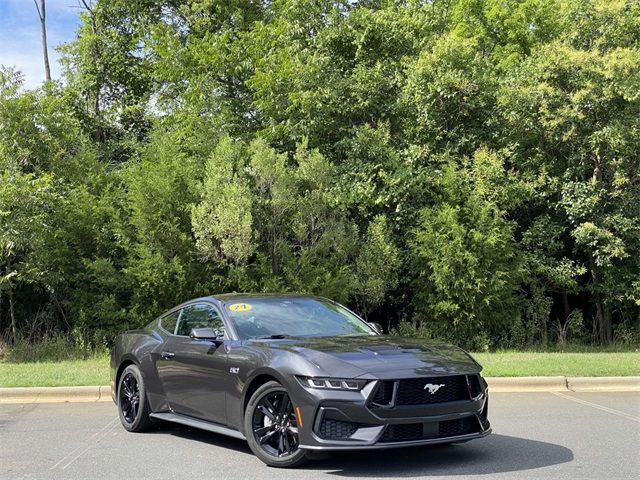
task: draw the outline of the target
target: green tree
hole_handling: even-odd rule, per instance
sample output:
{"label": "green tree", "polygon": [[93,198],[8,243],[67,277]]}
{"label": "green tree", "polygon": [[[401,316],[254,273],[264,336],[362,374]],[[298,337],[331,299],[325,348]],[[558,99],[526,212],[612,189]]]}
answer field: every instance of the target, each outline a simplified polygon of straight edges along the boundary
{"label": "green tree", "polygon": [[383,303],[388,293],[398,285],[398,274],[400,267],[400,253],[394,242],[386,217],[379,215],[374,218],[368,227],[355,262],[355,272],[354,284],[352,288],[352,294],[355,299],[357,311],[366,319],[372,311]]}
{"label": "green tree", "polygon": [[194,206],[192,213],[192,223],[197,247],[202,259],[216,261],[226,260],[232,263],[245,264],[254,251],[252,220],[252,193],[242,171],[244,166],[242,155],[246,152],[244,148],[234,148],[230,137],[224,137],[207,161],[200,203]]}
{"label": "green tree", "polygon": [[439,335],[478,349],[482,335],[495,337],[512,322],[517,301],[516,295],[521,278],[521,261],[513,235],[514,225],[506,219],[506,212],[500,204],[499,187],[509,181],[499,156],[488,151],[478,151],[463,171],[450,163],[444,164],[439,185],[442,197],[433,207],[425,208],[420,215],[420,221],[415,231],[413,253],[416,272],[416,294],[414,305],[418,319],[432,325],[430,330]]}
{"label": "green tree", "polygon": [[[551,43],[536,50],[506,81],[500,92],[501,110],[510,129],[511,138],[519,142],[514,155],[522,159],[520,166],[526,173],[545,168],[553,178],[542,188],[543,196],[556,201],[544,207],[566,226],[564,242],[574,251],[573,258],[589,272],[588,289],[595,307],[593,335],[604,344],[612,341],[613,311],[629,311],[634,294],[632,280],[637,270],[640,192],[637,180],[640,176],[638,153],[640,145],[633,132],[639,128],[640,53],[637,49],[616,47],[607,52],[578,50],[558,43]],[[557,235],[547,237],[551,242]],[[564,262],[565,267],[573,262]]]}
{"label": "green tree", "polygon": [[7,160],[0,155],[0,162],[5,168],[0,177],[0,251],[2,255],[0,262],[0,292],[8,297],[11,337],[14,342],[25,325],[20,325],[16,315],[16,289],[25,284],[37,283],[43,275],[34,259],[46,248],[44,230],[48,228],[49,210],[54,204],[54,194],[50,177],[44,176],[37,178],[31,173],[23,173],[7,166]]}
{"label": "green tree", "polygon": [[632,0],[469,0],[429,1],[189,0],[163,1],[85,0],[75,40],[62,47],[66,80],[25,91],[17,72],[0,69],[0,146],[3,242],[0,330],[10,332],[12,314],[18,335],[59,330],[96,343],[127,327],[142,324],[183,299],[220,291],[292,291],[321,294],[349,304],[362,315],[420,335],[438,335],[477,348],[569,341],[632,341],[640,327],[640,169],[638,136],[640,73],[639,3]]}

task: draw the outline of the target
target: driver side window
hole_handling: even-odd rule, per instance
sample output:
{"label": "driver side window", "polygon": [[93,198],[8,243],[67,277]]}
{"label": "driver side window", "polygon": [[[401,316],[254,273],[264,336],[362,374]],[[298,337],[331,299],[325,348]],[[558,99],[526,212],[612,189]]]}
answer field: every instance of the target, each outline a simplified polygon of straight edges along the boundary
{"label": "driver side window", "polygon": [[177,328],[176,335],[188,336],[193,328],[210,328],[219,332],[222,336],[224,333],[224,325],[219,313],[213,306],[206,304],[197,304],[183,307]]}

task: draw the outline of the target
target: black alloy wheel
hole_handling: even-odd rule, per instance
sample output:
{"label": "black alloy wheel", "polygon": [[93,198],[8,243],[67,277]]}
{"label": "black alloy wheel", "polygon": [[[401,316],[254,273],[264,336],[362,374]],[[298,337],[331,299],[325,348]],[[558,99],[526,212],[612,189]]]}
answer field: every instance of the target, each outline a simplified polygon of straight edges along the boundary
{"label": "black alloy wheel", "polygon": [[117,401],[119,417],[125,429],[132,432],[139,432],[148,429],[151,424],[151,420],[149,416],[149,406],[147,401],[144,381],[139,368],[135,365],[129,365],[124,370],[119,378],[117,394]]}
{"label": "black alloy wheel", "polygon": [[256,439],[265,451],[274,456],[281,457],[293,454],[298,447],[298,428],[292,403],[286,391],[276,391],[262,397],[253,413],[253,433]]}
{"label": "black alloy wheel", "polygon": [[120,405],[124,419],[127,423],[132,424],[135,420],[139,411],[140,399],[140,394],[138,381],[131,371],[122,376],[119,393]]}
{"label": "black alloy wheel", "polygon": [[253,452],[264,462],[271,466],[284,467],[291,467],[301,465],[306,459],[306,452],[299,448],[299,426],[293,404],[287,391],[278,383],[273,381],[265,384],[254,393],[249,402],[245,417],[245,429],[248,442]]}

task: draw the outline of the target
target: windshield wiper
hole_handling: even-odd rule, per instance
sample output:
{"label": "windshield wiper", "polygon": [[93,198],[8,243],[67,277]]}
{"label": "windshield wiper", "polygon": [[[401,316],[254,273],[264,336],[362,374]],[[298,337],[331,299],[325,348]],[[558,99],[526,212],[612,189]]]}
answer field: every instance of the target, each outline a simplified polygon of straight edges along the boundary
{"label": "windshield wiper", "polygon": [[283,334],[273,334],[271,335],[259,337],[254,337],[257,339],[283,339],[289,337],[289,335]]}

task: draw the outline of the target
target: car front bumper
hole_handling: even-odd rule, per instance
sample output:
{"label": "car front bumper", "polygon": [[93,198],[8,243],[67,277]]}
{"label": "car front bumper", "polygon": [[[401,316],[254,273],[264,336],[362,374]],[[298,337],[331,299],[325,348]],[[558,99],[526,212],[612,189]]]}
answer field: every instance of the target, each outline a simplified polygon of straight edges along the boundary
{"label": "car front bumper", "polygon": [[373,399],[382,380],[373,380],[360,391],[335,391],[309,388],[298,385],[292,396],[301,409],[304,424],[299,430],[300,448],[312,450],[354,450],[383,449],[458,442],[464,442],[488,435],[492,431],[488,419],[488,393],[485,382],[477,375],[478,383],[481,387],[466,399],[448,402],[414,405],[396,405],[392,403],[383,407],[375,403]]}

